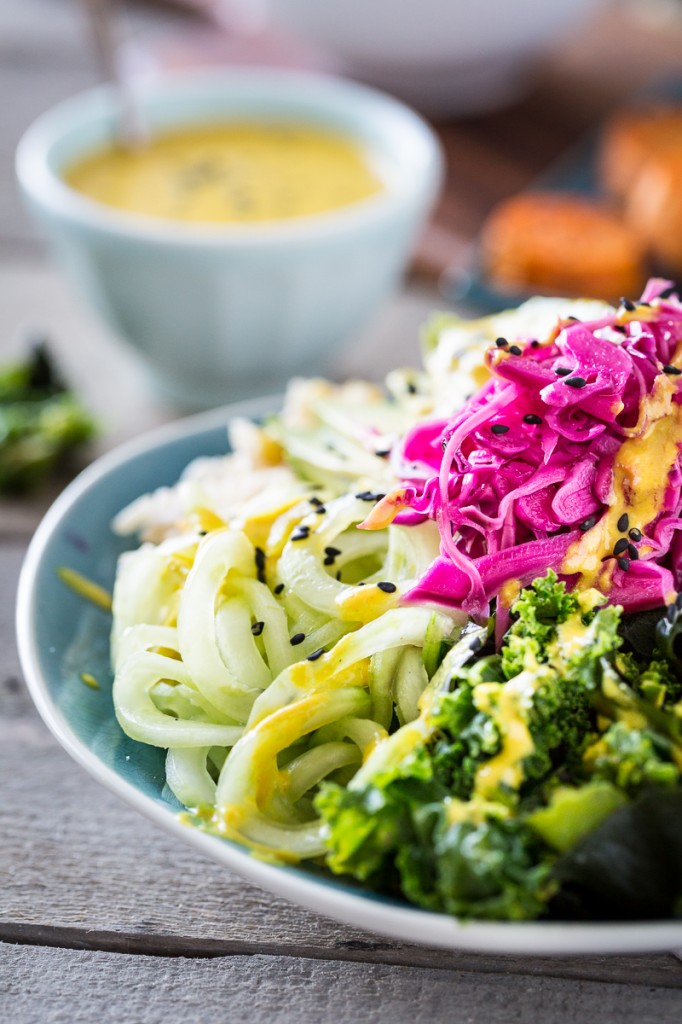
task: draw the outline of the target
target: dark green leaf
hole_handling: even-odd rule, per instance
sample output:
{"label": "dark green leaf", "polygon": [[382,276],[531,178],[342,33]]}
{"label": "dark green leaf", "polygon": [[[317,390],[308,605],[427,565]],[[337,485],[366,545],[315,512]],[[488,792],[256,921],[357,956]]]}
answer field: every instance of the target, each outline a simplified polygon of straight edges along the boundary
{"label": "dark green leaf", "polygon": [[555,864],[555,874],[562,887],[550,906],[554,917],[617,920],[682,917],[682,790],[669,791],[651,790],[626,807],[616,811],[593,832],[580,842]]}

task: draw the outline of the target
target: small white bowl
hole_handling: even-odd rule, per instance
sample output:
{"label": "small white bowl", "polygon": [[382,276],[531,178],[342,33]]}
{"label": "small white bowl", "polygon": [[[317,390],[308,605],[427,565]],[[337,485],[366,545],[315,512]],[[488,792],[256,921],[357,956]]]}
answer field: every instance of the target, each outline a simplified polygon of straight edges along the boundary
{"label": "small white bowl", "polygon": [[512,102],[528,83],[541,50],[579,27],[605,3],[600,0],[409,0],[267,0],[273,18],[286,30],[298,32],[340,58],[348,71],[359,79],[388,90],[429,113],[438,115],[469,114],[490,110]]}
{"label": "small white bowl", "polygon": [[278,390],[287,376],[322,372],[333,351],[365,322],[399,283],[416,238],[441,186],[443,160],[434,133],[416,114],[392,98],[353,83],[324,76],[257,69],[175,76],[142,89],[140,105],[152,131],[190,124],[244,119],[303,122],[347,134],[361,145],[385,182],[385,189],[363,201],[319,215],[250,225],[193,225],[120,212],[82,196],[64,183],[61,176],[68,164],[113,140],[116,102],[110,89],[102,88],[79,95],[46,112],[26,131],[17,150],[16,169],[23,195],[65,273],[105,320],[144,355],[158,388],[184,407],[204,407]]}

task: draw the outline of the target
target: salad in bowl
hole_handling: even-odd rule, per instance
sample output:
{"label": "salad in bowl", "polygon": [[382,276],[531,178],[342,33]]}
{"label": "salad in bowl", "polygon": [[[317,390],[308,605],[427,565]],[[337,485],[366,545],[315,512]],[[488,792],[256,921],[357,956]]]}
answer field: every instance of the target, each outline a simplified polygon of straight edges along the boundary
{"label": "salad in bowl", "polygon": [[682,352],[682,304],[669,281],[652,280],[639,301],[623,300],[616,309],[599,302],[535,299],[510,312],[472,322],[441,314],[424,331],[424,369],[393,371],[384,390],[359,382],[338,386],[319,380],[293,382],[281,413],[258,423],[236,419],[230,426],[232,454],[193,461],[177,484],[140,497],[116,516],[114,530],[140,540],[120,557],[112,601],[113,700],[119,725],[131,739],[166,750],[166,784],[183,806],[186,825],[238,842],[267,862],[307,863],[426,909],[477,920],[604,920],[682,917]]}

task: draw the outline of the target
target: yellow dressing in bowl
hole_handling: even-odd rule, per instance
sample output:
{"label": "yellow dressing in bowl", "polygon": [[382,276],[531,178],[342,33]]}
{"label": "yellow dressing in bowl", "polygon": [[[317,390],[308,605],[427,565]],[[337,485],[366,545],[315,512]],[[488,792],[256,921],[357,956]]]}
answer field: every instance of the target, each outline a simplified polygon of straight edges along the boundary
{"label": "yellow dressing in bowl", "polygon": [[154,137],[144,148],[134,151],[111,147],[94,153],[72,165],[63,175],[66,183],[81,194],[110,207],[146,216],[196,223],[247,223],[285,219],[322,213],[360,201],[382,190],[384,185],[372,168],[360,145],[349,138],[311,126],[288,123],[239,122],[186,127]]}

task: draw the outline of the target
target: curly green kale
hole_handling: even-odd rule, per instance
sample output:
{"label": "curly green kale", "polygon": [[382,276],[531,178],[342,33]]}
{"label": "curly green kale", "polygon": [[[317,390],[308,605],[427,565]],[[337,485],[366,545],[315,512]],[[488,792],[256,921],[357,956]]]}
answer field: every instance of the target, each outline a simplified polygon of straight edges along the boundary
{"label": "curly green kale", "polygon": [[480,808],[480,815],[473,813],[471,820],[458,820],[459,804],[446,801],[420,807],[412,816],[413,839],[401,844],[396,860],[404,896],[427,909],[441,910],[459,917],[474,916],[483,919],[523,920],[538,916],[557,888],[551,876],[552,861],[538,836],[521,821],[506,817],[494,806]]}
{"label": "curly green kale", "polygon": [[27,490],[45,478],[61,460],[94,434],[94,425],[91,418],[57,375],[44,345],[39,343],[26,361],[10,365],[0,371],[0,493],[11,493]]}
{"label": "curly green kale", "polygon": [[502,665],[505,678],[510,679],[519,674],[530,660],[547,661],[550,641],[556,639],[557,626],[565,622],[572,616],[580,614],[580,606],[577,596],[567,592],[564,582],[559,582],[555,573],[550,570],[545,577],[537,580],[527,590],[522,591],[513,606],[513,623],[506,637],[502,653]]}
{"label": "curly green kale", "polygon": [[[462,917],[520,920],[537,917],[556,890],[551,875],[552,858],[537,833],[520,821],[508,818],[504,807],[482,803],[472,807],[450,798],[428,767],[428,755],[423,750],[390,779],[384,775],[360,791],[327,784],[316,799],[317,809],[329,826],[331,851],[326,860],[333,871],[351,874],[385,892],[403,896],[426,909],[443,911]],[[464,811],[463,821],[457,816],[461,807]]]}
{"label": "curly green kale", "polygon": [[676,679],[664,657],[644,663],[634,653],[622,651],[619,608],[605,607],[599,595],[570,593],[551,571],[523,592],[512,608],[513,622],[499,653],[465,661],[454,647],[443,664],[450,687],[427,700],[419,720],[402,728],[376,750],[346,790],[327,782],[315,801],[328,835],[328,865],[387,893],[400,894],[423,907],[466,917],[518,920],[543,916],[553,905],[561,882],[553,866],[642,790],[679,788],[682,759],[682,720],[670,703]]}
{"label": "curly green kale", "polygon": [[672,704],[682,700],[682,602],[678,596],[676,603],[668,607],[656,626],[656,649],[654,653],[668,669],[668,674],[665,682],[666,690],[665,698]]}
{"label": "curly green kale", "polygon": [[631,728],[620,720],[610,726],[588,753],[592,776],[612,782],[622,791],[631,795],[649,786],[675,787],[680,781],[680,772],[672,758],[672,746],[669,740],[648,728]]}

